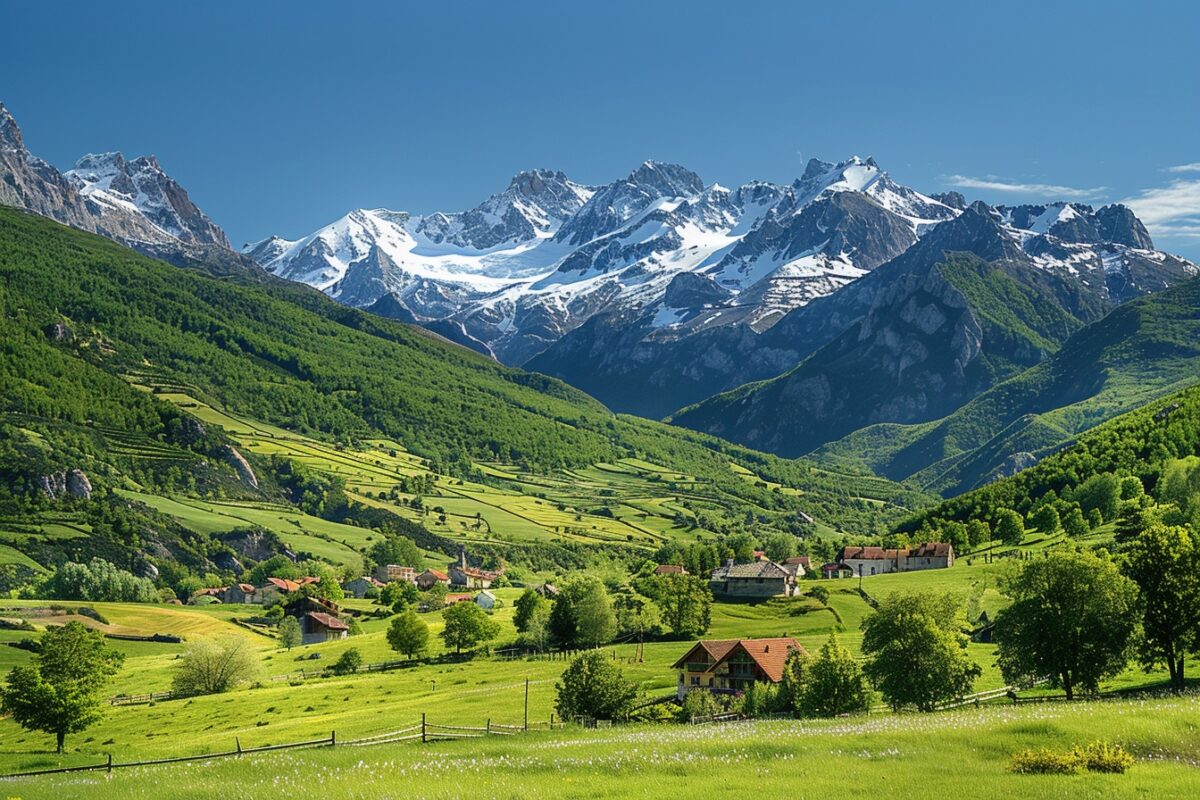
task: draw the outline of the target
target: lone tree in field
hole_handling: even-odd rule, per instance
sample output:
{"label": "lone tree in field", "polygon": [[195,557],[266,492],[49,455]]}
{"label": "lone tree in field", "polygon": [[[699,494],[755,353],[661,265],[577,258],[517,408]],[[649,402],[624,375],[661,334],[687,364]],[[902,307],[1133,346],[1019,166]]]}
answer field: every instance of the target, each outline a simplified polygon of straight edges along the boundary
{"label": "lone tree in field", "polygon": [[447,607],[443,613],[444,625],[441,635],[447,647],[454,649],[456,653],[460,653],[465,649],[472,649],[496,637],[500,631],[500,625],[493,620],[478,606],[471,602],[463,602]]}
{"label": "lone tree in field", "polygon": [[1036,510],[1030,520],[1033,527],[1048,535],[1054,535],[1058,533],[1061,528],[1061,521],[1059,513],[1054,506],[1047,503]]}
{"label": "lone tree in field", "polygon": [[1148,669],[1166,663],[1172,689],[1177,692],[1184,690],[1184,668],[1186,652],[1200,650],[1200,550],[1188,528],[1161,524],[1156,522],[1141,532],[1127,548],[1124,573],[1139,586],[1144,635],[1139,650],[1140,660]]}
{"label": "lone tree in field", "polygon": [[1026,683],[1045,678],[1062,687],[1068,698],[1073,698],[1076,690],[1097,691],[1100,680],[1120,673],[1127,665],[1139,618],[1137,586],[1119,572],[1114,564],[1089,552],[1057,550],[1046,557],[1027,562],[1003,587],[1014,602],[997,615],[993,633],[998,647],[998,663],[1007,682]]}
{"label": "lone tree in field", "polygon": [[289,616],[285,616],[278,625],[278,634],[281,645],[289,651],[302,643],[302,631],[299,622],[295,617]]}
{"label": "lone tree in field", "polygon": [[103,707],[100,692],[110,676],[117,672],[124,656],[108,649],[102,635],[74,621],[63,626],[49,629],[40,639],[41,649],[30,665],[16,667],[9,672],[2,699],[2,710],[23,728],[56,735],[56,752],[62,753],[66,734],[81,732],[99,720]]}
{"label": "lone tree in field", "polygon": [[1020,515],[1015,511],[1008,509],[1003,509],[996,513],[995,537],[1006,544],[1019,545],[1024,538],[1024,523]]}
{"label": "lone tree in field", "polygon": [[618,665],[598,650],[582,654],[574,659],[562,675],[557,685],[556,711],[564,720],[579,717],[610,720],[626,718],[631,713],[637,693],[636,686],[626,678]]}
{"label": "lone tree in field", "polygon": [[849,651],[838,642],[832,633],[817,655],[807,662],[806,677],[795,709],[805,716],[820,717],[833,717],[841,714],[862,713],[869,711],[872,693],[862,669]]}
{"label": "lone tree in field", "polygon": [[933,711],[939,703],[957,699],[968,693],[981,670],[967,652],[968,638],[961,632],[967,625],[960,603],[950,594],[915,593],[895,593],[880,602],[877,610],[864,620],[862,650],[867,656],[865,672],[894,710],[910,705],[922,711]]}
{"label": "lone tree in field", "polygon": [[427,651],[429,636],[429,627],[411,607],[393,619],[386,634],[387,640],[392,649],[403,654],[410,660],[423,656]]}
{"label": "lone tree in field", "polygon": [[199,642],[191,645],[177,664],[172,683],[173,692],[180,695],[206,695],[226,692],[251,679],[256,671],[257,664],[245,641],[241,639],[229,639],[219,643]]}

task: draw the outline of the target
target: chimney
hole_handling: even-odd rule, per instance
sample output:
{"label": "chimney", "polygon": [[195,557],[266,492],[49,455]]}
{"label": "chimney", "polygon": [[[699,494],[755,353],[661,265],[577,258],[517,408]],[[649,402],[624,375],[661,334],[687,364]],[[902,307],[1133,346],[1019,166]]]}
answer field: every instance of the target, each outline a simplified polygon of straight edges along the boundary
{"label": "chimney", "polygon": [[467,566],[467,559],[465,550],[465,546],[460,545],[460,566],[464,568]]}

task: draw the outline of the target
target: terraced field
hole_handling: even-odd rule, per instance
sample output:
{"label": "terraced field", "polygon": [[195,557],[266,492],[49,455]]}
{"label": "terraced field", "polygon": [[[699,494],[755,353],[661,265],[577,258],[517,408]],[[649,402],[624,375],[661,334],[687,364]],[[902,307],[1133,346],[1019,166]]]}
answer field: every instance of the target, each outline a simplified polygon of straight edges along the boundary
{"label": "terraced field", "polygon": [[[603,545],[612,544],[654,549],[669,539],[695,540],[712,534],[696,526],[696,514],[682,503],[713,504],[712,489],[691,476],[632,458],[549,475],[533,474],[510,464],[482,463],[476,465],[489,482],[480,483],[439,474],[424,460],[406,451],[400,443],[384,439],[369,439],[352,448],[322,442],[226,412],[199,400],[184,387],[150,383],[141,374],[139,387],[182,408],[206,424],[219,425],[245,450],[267,458],[276,454],[345,480],[348,496],[363,504],[383,507],[419,523],[440,536],[465,543],[494,541],[515,542],[561,541]],[[160,498],[133,492],[134,497],[203,531],[218,532],[254,523],[276,531],[297,548],[337,563],[347,563],[370,544],[370,532],[316,519],[281,507],[244,503],[217,503],[180,497]],[[406,478],[425,478],[430,490],[419,494],[403,490]]]}

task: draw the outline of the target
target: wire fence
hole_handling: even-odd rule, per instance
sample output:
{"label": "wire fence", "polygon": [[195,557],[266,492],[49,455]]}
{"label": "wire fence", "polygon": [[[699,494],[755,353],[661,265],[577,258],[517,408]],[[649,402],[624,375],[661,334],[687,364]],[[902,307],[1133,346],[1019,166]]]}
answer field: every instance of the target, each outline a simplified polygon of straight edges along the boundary
{"label": "wire fence", "polygon": [[567,724],[551,715],[550,720],[517,725],[495,723],[488,719],[483,726],[451,725],[430,722],[424,713],[420,721],[400,729],[351,740],[338,740],[335,730],[328,737],[297,742],[243,748],[239,737],[235,737],[235,747],[231,750],[140,761],[116,762],[110,753],[103,763],[19,772],[0,776],[0,780],[70,773],[102,771],[110,772],[116,769],[193,762],[293,749],[344,746],[371,746],[414,741],[429,742],[496,736],[510,736],[528,732],[554,730],[564,728]]}

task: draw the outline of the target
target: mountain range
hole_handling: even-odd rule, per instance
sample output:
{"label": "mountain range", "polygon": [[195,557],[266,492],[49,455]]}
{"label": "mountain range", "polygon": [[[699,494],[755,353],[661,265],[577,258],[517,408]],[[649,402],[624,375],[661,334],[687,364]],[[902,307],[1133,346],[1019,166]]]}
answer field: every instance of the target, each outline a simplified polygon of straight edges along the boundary
{"label": "mountain range", "polygon": [[[110,238],[173,263],[308,284],[343,304],[425,328],[506,364],[561,378],[618,411],[656,418],[789,458],[807,454],[953,493],[1031,462],[1132,399],[1166,391],[1174,368],[1141,370],[1150,377],[1136,392],[1106,365],[1104,353],[1075,345],[1131,301],[1181,285],[1200,270],[1188,261],[1157,250],[1147,230],[1129,208],[1064,202],[993,207],[953,192],[927,195],[897,182],[872,159],[811,160],[800,177],[786,185],[755,181],[732,189],[706,182],[683,166],[649,161],[608,185],[584,185],[559,171],[539,169],[517,174],[506,188],[468,211],[419,215],[384,209],[358,209],[298,240],[273,236],[232,252],[225,235],[150,156],[127,161],[120,153],[85,156],[63,173],[27,151],[13,117],[0,106],[0,200]],[[1082,375],[1075,386],[1014,402],[1012,385],[1040,386],[1036,375],[1069,368]],[[1105,396],[1066,425],[1047,398],[1072,406]],[[990,401],[1007,391],[1003,412]]]}

